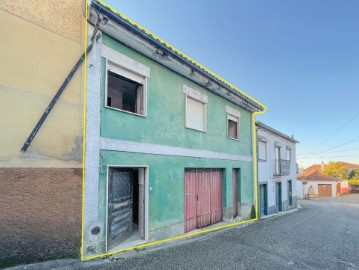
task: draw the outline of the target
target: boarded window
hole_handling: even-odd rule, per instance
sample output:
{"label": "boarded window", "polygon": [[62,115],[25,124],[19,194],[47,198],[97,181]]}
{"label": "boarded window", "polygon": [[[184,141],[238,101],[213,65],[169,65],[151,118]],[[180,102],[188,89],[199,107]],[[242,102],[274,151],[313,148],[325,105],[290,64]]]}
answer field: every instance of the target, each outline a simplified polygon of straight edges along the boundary
{"label": "boarded window", "polygon": [[144,78],[123,69],[109,65],[109,68],[107,72],[107,96],[106,105],[109,107],[132,113],[144,115],[144,84],[145,80]]}
{"label": "boarded window", "polygon": [[258,147],[258,159],[260,160],[264,160],[268,159],[266,157],[266,142],[260,141],[259,140]]}
{"label": "boarded window", "polygon": [[203,103],[194,99],[187,97],[186,102],[187,102],[186,111],[186,127],[189,128],[201,131],[205,131],[206,129],[206,105]]}
{"label": "boarded window", "polygon": [[228,115],[227,118],[228,123],[227,124],[227,128],[228,134],[226,135],[230,138],[234,139],[238,139],[239,135],[238,137],[239,123],[238,125],[239,120],[238,117],[232,116],[233,115]]}

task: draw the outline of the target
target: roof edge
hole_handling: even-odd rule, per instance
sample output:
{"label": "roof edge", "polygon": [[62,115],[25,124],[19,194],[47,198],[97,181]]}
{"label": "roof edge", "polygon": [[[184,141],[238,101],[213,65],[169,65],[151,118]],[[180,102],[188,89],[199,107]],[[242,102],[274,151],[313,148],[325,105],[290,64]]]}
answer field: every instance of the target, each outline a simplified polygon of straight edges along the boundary
{"label": "roof edge", "polygon": [[259,121],[256,121],[256,126],[261,128],[264,129],[265,129],[282,137],[286,139],[295,143],[300,143],[298,142],[300,141],[296,140],[290,136],[287,135],[267,125]]}
{"label": "roof edge", "polygon": [[92,0],[91,5],[96,9],[115,19],[119,23],[130,29],[138,35],[142,36],[145,35],[146,39],[150,42],[164,50],[172,56],[181,60],[186,64],[195,69],[204,76],[214,81],[220,85],[224,88],[237,96],[247,102],[258,111],[265,112],[267,108],[266,106],[235,86],[224,79],[212,71],[200,64],[196,61],[160,38],[118,11],[102,1],[103,0]]}

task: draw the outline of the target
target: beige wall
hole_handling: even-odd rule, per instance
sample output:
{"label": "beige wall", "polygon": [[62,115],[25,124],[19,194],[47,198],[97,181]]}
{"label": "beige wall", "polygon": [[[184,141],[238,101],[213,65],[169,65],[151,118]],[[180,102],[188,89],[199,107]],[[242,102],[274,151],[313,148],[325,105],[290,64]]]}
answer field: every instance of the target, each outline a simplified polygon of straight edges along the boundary
{"label": "beige wall", "polygon": [[83,0],[70,1],[64,0],[0,1],[0,33],[1,37],[0,50],[0,110],[0,167],[81,167],[83,95],[83,65],[77,72],[54,108],[25,154],[19,153],[22,145],[61,84],[83,52],[83,32],[84,19],[82,10]]}

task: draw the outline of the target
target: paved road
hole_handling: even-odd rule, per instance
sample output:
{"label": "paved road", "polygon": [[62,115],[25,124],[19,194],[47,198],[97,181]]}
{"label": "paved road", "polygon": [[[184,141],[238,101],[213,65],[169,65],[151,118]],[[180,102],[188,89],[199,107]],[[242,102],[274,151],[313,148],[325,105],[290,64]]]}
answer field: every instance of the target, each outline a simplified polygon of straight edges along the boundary
{"label": "paved road", "polygon": [[326,199],[318,199],[300,202],[304,208],[289,215],[268,219],[243,228],[237,228],[218,234],[211,238],[178,246],[163,250],[154,251],[150,253],[116,261],[86,269],[219,269],[359,269],[359,194],[353,194],[342,197]]}

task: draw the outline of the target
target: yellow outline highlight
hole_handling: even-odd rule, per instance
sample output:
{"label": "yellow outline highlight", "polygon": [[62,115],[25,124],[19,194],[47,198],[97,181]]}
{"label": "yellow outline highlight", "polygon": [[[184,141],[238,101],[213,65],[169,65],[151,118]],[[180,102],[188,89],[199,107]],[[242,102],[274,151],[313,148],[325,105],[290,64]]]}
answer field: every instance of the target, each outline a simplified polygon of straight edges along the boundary
{"label": "yellow outline highlight", "polygon": [[142,31],[151,36],[164,45],[168,47],[172,50],[201,68],[219,80],[233,88],[242,94],[263,107],[265,112],[267,108],[266,106],[251,96],[244,92],[215,73],[199,63],[187,55],[171,45],[142,26],[138,24],[128,17],[118,11],[107,4],[102,0],[94,0],[96,1],[124,19],[138,28]]}
{"label": "yellow outline highlight", "polygon": [[[243,224],[256,221],[258,220],[258,193],[257,160],[257,144],[256,127],[255,123],[257,114],[264,114],[267,110],[266,106],[227,81],[199,63],[177,49],[160,38],[118,11],[102,1],[103,0],[95,0],[98,2],[140,29],[142,31],[152,36],[160,42],[201,68],[219,80],[233,88],[245,96],[262,106],[263,106],[264,110],[259,112],[254,112],[252,115],[253,161],[253,169],[256,217],[253,219],[236,222],[229,224],[199,231],[185,234],[160,240],[139,245],[115,251],[109,252],[87,257],[84,257],[84,200],[85,196],[84,192],[85,176],[85,165],[86,119],[86,104],[87,82],[87,56],[85,53],[84,70],[84,85],[83,130],[82,172],[83,172],[82,183],[82,228],[81,251],[81,261],[84,261],[116,254],[123,252],[142,248],[168,242],[193,236],[232,227]],[[85,21],[84,50],[85,52],[87,48],[88,32],[87,34],[88,26],[87,28],[88,20],[88,0],[85,0],[86,10]]]}
{"label": "yellow outline highlight", "polygon": [[83,131],[82,154],[82,211],[81,232],[81,249],[80,251],[81,261],[84,257],[84,224],[85,192],[85,161],[86,139],[86,109],[87,87],[87,54],[86,54],[88,39],[88,0],[85,0],[85,6],[84,37],[84,53],[85,51],[84,60],[84,68],[83,72],[84,79],[83,83],[84,87],[83,92],[83,127]]}

